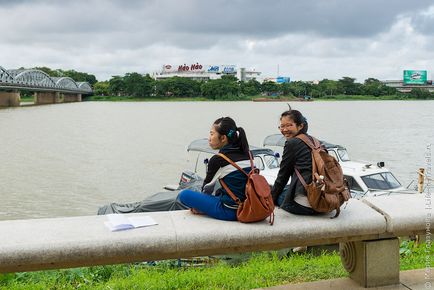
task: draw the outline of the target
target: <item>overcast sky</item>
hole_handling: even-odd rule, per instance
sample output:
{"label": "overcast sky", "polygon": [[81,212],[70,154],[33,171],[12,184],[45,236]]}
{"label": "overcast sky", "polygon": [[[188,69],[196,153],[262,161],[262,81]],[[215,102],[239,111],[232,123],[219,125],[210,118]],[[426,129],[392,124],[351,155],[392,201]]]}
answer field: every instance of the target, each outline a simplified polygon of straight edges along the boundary
{"label": "overcast sky", "polygon": [[430,80],[434,66],[434,2],[430,0],[315,0],[268,0],[158,0],[140,1],[130,0],[114,1],[92,0],[57,1],[53,0],[20,0],[10,1],[0,0],[0,65],[7,69],[23,67],[47,66],[51,68],[72,69],[94,74],[99,81],[129,72],[150,73],[160,70],[163,64],[179,65],[196,63],[205,64],[233,64],[263,72],[263,77],[276,77],[279,68],[280,75],[289,76],[293,80],[305,80],[338,79],[344,76],[355,77],[360,82],[369,77],[381,79],[401,79],[403,69],[426,69]]}

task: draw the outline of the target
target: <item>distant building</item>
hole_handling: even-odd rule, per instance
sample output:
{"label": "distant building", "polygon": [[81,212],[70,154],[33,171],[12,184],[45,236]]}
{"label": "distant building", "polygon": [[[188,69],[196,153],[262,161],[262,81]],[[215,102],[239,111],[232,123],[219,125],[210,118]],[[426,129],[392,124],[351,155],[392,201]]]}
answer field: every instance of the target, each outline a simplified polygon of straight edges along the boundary
{"label": "distant building", "polygon": [[249,70],[248,70],[245,68],[240,68],[240,75],[239,79],[242,81],[243,81],[247,82],[251,80],[255,80],[259,81],[261,74],[262,73],[253,69]]}
{"label": "distant building", "polygon": [[154,73],[153,76],[156,80],[160,80],[177,76],[178,77],[184,77],[200,81],[205,81],[215,79],[220,79],[224,75],[231,75],[235,76],[241,80],[248,81],[252,79],[257,79],[260,75],[262,73],[254,70],[246,70],[245,68],[241,68],[238,72],[236,65],[204,65],[197,63],[189,65],[185,64],[179,65],[175,65],[167,64],[163,65],[161,71]]}
{"label": "distant building", "polygon": [[279,84],[286,83],[290,83],[290,77],[287,77],[279,76],[275,78],[273,77],[265,78],[264,81],[269,81],[274,82]]}
{"label": "distant building", "polygon": [[396,88],[398,91],[406,93],[411,92],[411,90],[415,88],[426,89],[430,92],[434,92],[434,87],[431,80],[426,79],[428,74],[426,70],[403,70],[403,80],[385,80],[381,82],[390,87]]}
{"label": "distant building", "polygon": [[404,80],[382,80],[384,81],[380,81],[387,86],[395,88],[399,91],[402,92],[406,93],[410,92],[414,88],[426,89],[430,92],[434,92],[434,87],[432,84],[432,80],[428,80],[427,79],[426,84],[421,85],[415,84],[404,84]]}

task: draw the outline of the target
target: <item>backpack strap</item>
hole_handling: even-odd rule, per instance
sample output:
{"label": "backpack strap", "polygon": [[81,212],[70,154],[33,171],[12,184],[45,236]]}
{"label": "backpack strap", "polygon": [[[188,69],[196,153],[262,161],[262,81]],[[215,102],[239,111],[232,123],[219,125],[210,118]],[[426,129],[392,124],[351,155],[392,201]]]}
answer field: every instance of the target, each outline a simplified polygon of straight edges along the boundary
{"label": "backpack strap", "polygon": [[[222,186],[226,191],[228,194],[238,205],[242,203],[238,197],[236,197],[236,196],[223,180],[222,178],[219,180]],[[248,177],[249,177],[249,174],[244,171],[241,167],[234,162],[224,154],[222,153],[218,153],[218,155],[224,159],[237,169],[243,173]],[[251,153],[249,150],[249,156],[251,167],[252,170],[254,167],[253,162],[253,158]]]}
{"label": "backpack strap", "polygon": [[308,185],[307,185],[305,180],[297,168],[295,168],[295,171],[298,178],[304,187],[307,192],[307,189]]}
{"label": "backpack strap", "polygon": [[319,140],[312,136],[309,136],[309,137],[305,134],[300,134],[296,136],[295,137],[301,140],[312,149],[312,150],[321,148],[321,144],[320,144]]}
{"label": "backpack strap", "polygon": [[239,198],[235,196],[235,194],[231,191],[227,185],[223,180],[224,179],[221,179],[219,180],[222,186],[226,191],[231,198],[239,205],[242,203]]}
{"label": "backpack strap", "polygon": [[[321,144],[318,139],[312,136],[308,136],[305,134],[300,134],[295,137],[303,141],[312,151],[312,179],[314,176],[318,179],[320,178],[316,172],[316,163],[314,159],[313,150],[319,149],[321,148]],[[297,168],[295,168],[295,171],[298,178],[304,187],[307,192],[307,186],[308,186],[305,180]]]}
{"label": "backpack strap", "polygon": [[[225,155],[222,153],[218,153],[218,155],[227,161],[236,168],[243,173],[248,177],[249,175],[238,165]],[[251,168],[252,170],[254,169],[253,158],[251,153],[249,150],[249,156]]]}

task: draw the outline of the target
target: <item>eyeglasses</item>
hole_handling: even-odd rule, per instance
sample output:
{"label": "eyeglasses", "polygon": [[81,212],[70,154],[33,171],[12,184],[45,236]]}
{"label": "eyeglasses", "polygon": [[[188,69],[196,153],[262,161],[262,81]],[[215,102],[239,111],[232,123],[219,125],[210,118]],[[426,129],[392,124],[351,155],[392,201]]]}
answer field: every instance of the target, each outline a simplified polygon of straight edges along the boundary
{"label": "eyeglasses", "polygon": [[283,124],[285,125],[279,125],[278,128],[279,130],[286,129],[290,128],[292,126],[288,124]]}

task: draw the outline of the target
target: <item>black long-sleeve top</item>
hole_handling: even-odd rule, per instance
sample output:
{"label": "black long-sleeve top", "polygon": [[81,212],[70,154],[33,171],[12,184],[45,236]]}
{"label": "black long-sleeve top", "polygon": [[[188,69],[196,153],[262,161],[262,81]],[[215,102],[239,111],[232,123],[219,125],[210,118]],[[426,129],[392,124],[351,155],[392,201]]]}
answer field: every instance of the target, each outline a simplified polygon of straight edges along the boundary
{"label": "black long-sleeve top", "polygon": [[295,168],[297,168],[305,180],[307,184],[312,183],[312,161],[311,150],[301,139],[293,137],[287,140],[285,144],[279,172],[271,192],[275,205],[278,199],[289,179],[291,176],[291,181],[289,186],[289,190],[281,206],[283,208],[294,200],[295,196],[299,194],[307,195],[306,191],[296,175]]}

